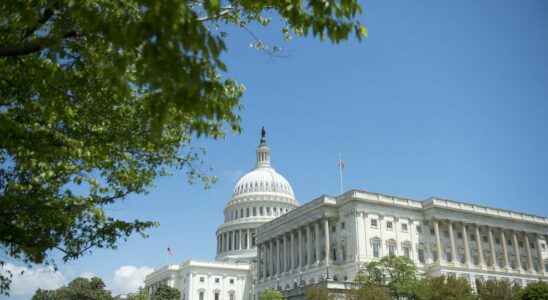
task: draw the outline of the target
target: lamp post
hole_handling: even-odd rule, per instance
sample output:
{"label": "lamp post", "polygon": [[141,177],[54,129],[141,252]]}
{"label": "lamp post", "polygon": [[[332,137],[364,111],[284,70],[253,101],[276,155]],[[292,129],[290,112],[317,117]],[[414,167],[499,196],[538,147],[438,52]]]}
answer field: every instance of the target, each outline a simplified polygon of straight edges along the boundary
{"label": "lamp post", "polygon": [[277,278],[277,291],[281,292],[280,282],[280,278],[277,276],[276,280]]}
{"label": "lamp post", "polygon": [[303,286],[303,282],[302,275],[303,275],[302,271],[299,272],[300,276],[300,286]]}

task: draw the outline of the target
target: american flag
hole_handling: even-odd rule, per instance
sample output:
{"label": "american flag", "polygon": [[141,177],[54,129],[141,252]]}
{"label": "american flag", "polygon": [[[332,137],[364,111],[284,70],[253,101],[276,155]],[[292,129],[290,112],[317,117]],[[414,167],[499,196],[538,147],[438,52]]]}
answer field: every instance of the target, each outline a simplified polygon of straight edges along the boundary
{"label": "american flag", "polygon": [[173,253],[170,247],[167,247],[167,251],[168,255],[173,256]]}

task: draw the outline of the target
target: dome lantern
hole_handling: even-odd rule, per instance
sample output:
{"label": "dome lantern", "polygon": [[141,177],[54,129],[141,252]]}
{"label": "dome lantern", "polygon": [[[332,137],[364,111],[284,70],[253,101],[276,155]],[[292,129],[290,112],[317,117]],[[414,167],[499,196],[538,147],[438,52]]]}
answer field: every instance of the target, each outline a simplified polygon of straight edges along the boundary
{"label": "dome lantern", "polygon": [[256,151],[256,162],[255,169],[263,167],[271,167],[270,160],[270,152],[271,152],[270,148],[266,145],[266,132],[264,128],[265,127],[262,127],[260,144]]}

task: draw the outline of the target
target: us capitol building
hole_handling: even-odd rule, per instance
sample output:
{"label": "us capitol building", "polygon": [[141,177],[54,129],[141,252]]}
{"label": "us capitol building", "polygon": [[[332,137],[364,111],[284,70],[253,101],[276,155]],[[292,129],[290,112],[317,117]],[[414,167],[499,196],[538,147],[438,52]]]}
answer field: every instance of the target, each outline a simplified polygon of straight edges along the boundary
{"label": "us capitol building", "polygon": [[303,294],[307,287],[317,285],[339,290],[351,287],[359,269],[363,264],[392,253],[413,259],[421,272],[433,276],[445,275],[465,278],[474,289],[477,281],[494,280],[506,280],[524,285],[541,279],[548,280],[548,218],[437,198],[422,201],[357,190],[351,190],[335,197],[324,195],[299,207],[291,186],[286,179],[275,171],[270,162],[270,149],[267,145],[263,128],[260,144],[256,151],[256,163],[253,169],[237,182],[230,200],[224,209],[224,222],[216,231],[217,245],[215,262],[190,260],[177,265],[167,265],[148,275],[145,280],[145,287],[151,294],[161,283],[180,289],[182,300],[257,300],[259,292],[268,289],[282,291],[289,299],[304,299]]}

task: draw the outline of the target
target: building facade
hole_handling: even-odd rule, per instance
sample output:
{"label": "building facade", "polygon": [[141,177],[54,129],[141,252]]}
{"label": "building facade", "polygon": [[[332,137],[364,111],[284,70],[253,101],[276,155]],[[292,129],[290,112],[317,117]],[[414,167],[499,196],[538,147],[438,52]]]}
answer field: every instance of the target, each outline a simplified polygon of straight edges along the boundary
{"label": "building facade", "polygon": [[275,171],[270,162],[271,151],[267,145],[263,128],[260,144],[256,151],[256,162],[254,168],[239,180],[224,210],[224,221],[216,230],[217,244],[215,261],[208,262],[191,260],[178,265],[168,265],[149,274],[145,280],[145,286],[151,294],[161,283],[180,289],[183,300],[256,300],[260,291],[272,289],[283,291],[290,299],[303,298],[304,287],[320,283],[336,291],[351,287],[359,269],[366,263],[390,254],[407,256],[415,261],[421,273],[433,276],[444,275],[464,277],[474,289],[477,281],[492,280],[506,280],[524,285],[541,279],[548,280],[548,218],[435,198],[422,201],[356,190],[349,191],[337,197],[322,196],[299,207],[291,186],[286,179]]}

